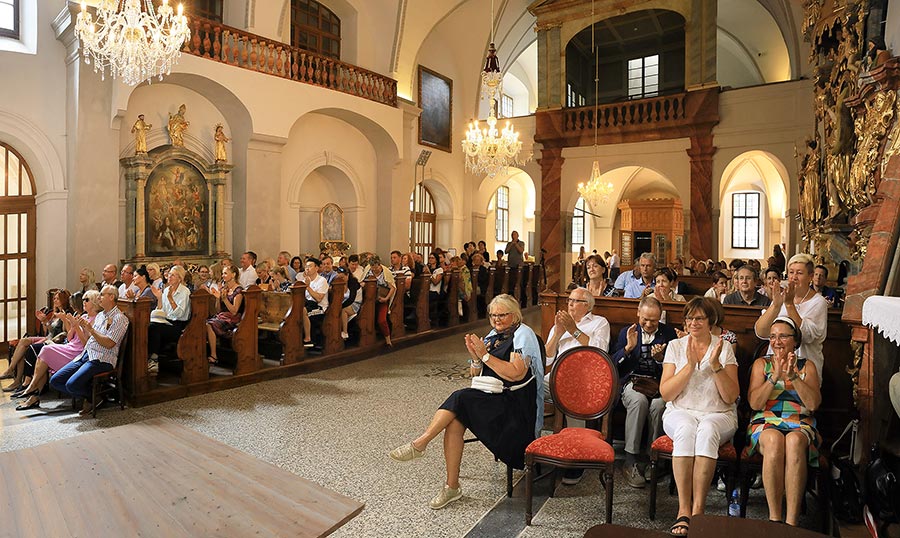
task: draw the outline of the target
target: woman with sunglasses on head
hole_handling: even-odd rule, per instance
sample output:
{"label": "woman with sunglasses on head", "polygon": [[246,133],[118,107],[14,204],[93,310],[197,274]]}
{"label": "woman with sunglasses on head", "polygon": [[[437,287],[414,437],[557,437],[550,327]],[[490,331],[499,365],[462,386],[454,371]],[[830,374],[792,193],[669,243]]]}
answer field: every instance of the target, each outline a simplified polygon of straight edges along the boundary
{"label": "woman with sunglasses on head", "polygon": [[782,500],[786,497],[786,516],[783,521],[792,526],[797,525],[805,490],[808,466],[818,467],[818,448],[821,440],[813,413],[821,402],[818,371],[814,363],[798,356],[803,337],[792,318],[786,316],[777,318],[771,325],[769,337],[772,354],[758,359],[754,362],[751,372],[748,400],[751,408],[757,411],[748,427],[749,443],[748,454],[752,455],[758,450],[763,456],[763,480],[769,511],[769,520],[782,522]]}
{"label": "woman with sunglasses on head", "polygon": [[710,333],[710,322],[717,320],[717,313],[703,297],[695,297],[684,307],[684,319],[688,335],[668,343],[659,390],[662,397],[667,403],[663,416],[663,429],[673,442],[672,461],[673,475],[677,485],[679,506],[677,519],[670,529],[672,535],[683,536],[689,533],[690,517],[704,513],[707,495],[716,465],[719,447],[731,440],[737,428],[736,401],[739,395],[737,363],[731,344]]}
{"label": "woman with sunglasses on head", "polygon": [[515,468],[524,468],[525,449],[538,433],[543,422],[543,413],[537,413],[538,405],[543,409],[543,365],[536,335],[523,322],[518,300],[506,293],[493,298],[489,306],[490,320],[493,330],[483,339],[473,334],[465,335],[466,347],[470,355],[470,375],[496,378],[503,387],[501,392],[495,393],[473,388],[466,388],[454,391],[435,414],[425,432],[411,442],[403,445],[390,452],[390,457],[398,461],[408,461],[423,456],[429,443],[442,432],[446,470],[446,481],[441,490],[428,504],[433,509],[439,509],[460,498],[462,494],[459,478],[464,433],[468,429],[501,461]]}

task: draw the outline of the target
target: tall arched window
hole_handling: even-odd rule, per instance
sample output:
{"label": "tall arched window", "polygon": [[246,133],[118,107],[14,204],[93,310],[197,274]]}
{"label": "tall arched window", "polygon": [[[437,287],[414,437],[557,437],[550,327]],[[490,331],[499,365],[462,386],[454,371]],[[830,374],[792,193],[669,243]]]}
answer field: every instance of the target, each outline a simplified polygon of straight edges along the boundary
{"label": "tall arched window", "polygon": [[496,213],[495,228],[495,239],[498,241],[504,241],[508,240],[509,234],[509,188],[503,184],[498,189],[495,195],[495,209]]}
{"label": "tall arched window", "polygon": [[306,50],[336,59],[340,59],[341,21],[333,12],[319,2],[312,0],[291,0],[291,46]]}
{"label": "tall arched window", "polygon": [[436,212],[432,195],[426,187],[420,184],[410,199],[410,215],[409,238],[415,252],[419,252],[426,256],[435,248],[435,234]]}
{"label": "tall arched window", "polygon": [[34,316],[28,313],[34,311],[36,302],[35,287],[34,245],[36,228],[34,185],[32,175],[26,162],[12,147],[0,142],[0,320],[4,320],[0,329],[0,342],[4,343],[34,331]]}
{"label": "tall arched window", "polygon": [[585,241],[585,215],[584,211],[585,207],[585,202],[583,198],[579,197],[576,203],[572,221],[572,245],[584,245]]}

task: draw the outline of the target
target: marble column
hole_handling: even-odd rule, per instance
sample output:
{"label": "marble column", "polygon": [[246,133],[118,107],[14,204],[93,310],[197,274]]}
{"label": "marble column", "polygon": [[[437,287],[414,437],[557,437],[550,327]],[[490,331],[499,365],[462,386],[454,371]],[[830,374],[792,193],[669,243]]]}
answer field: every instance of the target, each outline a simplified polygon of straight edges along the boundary
{"label": "marble column", "polygon": [[562,226],[560,205],[561,191],[561,169],[565,160],[562,156],[563,148],[555,147],[543,148],[539,163],[541,167],[542,177],[541,188],[540,243],[539,247],[546,250],[545,264],[548,288],[559,291],[561,260],[564,235]]}
{"label": "marble column", "polygon": [[134,257],[141,258],[145,256],[146,219],[145,212],[145,196],[146,179],[142,178],[137,180],[135,211],[135,240]]}
{"label": "marble column", "polygon": [[222,257],[227,256],[225,244],[225,232],[226,228],[225,209],[225,190],[226,176],[233,170],[233,165],[225,163],[217,162],[211,166],[207,175],[207,182],[212,186],[215,193],[215,197],[209,201],[210,208],[215,207],[215,214],[214,227],[211,228],[213,251],[213,257]]}
{"label": "marble column", "polygon": [[712,225],[712,172],[713,156],[716,150],[711,132],[707,132],[691,135],[691,147],[687,151],[690,159],[691,177],[690,251],[690,257],[700,260],[710,259],[714,253],[712,245],[713,234]]}
{"label": "marble column", "polygon": [[124,170],[126,198],[125,257],[130,260],[139,260],[145,256],[145,248],[146,226],[144,194],[146,183],[153,168],[154,161],[146,154],[141,154],[120,159],[120,164]]}

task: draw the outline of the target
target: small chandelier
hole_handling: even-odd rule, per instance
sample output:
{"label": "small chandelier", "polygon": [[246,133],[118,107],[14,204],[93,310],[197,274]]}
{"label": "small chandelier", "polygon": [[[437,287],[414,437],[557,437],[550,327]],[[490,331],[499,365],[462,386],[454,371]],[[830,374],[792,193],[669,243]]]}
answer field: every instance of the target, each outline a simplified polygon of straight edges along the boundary
{"label": "small chandelier", "polygon": [[614,185],[610,182],[602,183],[599,163],[597,159],[599,113],[599,64],[595,45],[594,24],[594,0],[591,4],[591,47],[594,54],[595,72],[594,98],[595,102],[594,121],[594,158],[590,180],[586,183],[580,182],[577,189],[583,198],[591,205],[592,209],[597,210],[599,206],[608,203],[611,195],[614,190]]}
{"label": "small chandelier", "polygon": [[75,35],[82,45],[82,54],[87,65],[93,63],[95,73],[99,71],[104,80],[107,68],[113,78],[119,78],[125,83],[133,86],[157,76],[161,81],[164,75],[168,75],[180,56],[182,47],[191,35],[187,19],[183,13],[183,6],[179,3],[176,15],[167,0],[163,0],[158,10],[154,10],[152,0],[99,0],[96,12],[96,23],[82,0],[75,27]]}
{"label": "small chandelier", "polygon": [[498,96],[502,94],[502,77],[494,44],[493,0],[491,6],[491,42],[482,75],[482,97],[489,99],[489,115],[486,121],[487,127],[481,128],[478,120],[472,120],[462,145],[466,158],[466,169],[472,173],[483,174],[491,177],[513,165],[521,164],[519,156],[522,146],[519,136],[508,121],[502,131],[498,131],[496,113]]}

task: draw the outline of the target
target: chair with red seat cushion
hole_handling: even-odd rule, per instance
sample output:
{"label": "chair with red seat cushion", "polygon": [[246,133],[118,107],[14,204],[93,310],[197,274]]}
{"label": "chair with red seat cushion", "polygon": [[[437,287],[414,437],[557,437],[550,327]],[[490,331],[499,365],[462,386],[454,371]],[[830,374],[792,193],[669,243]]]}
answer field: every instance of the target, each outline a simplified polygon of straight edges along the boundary
{"label": "chair with red seat cushion", "polygon": [[[656,513],[657,487],[658,481],[658,463],[660,459],[671,460],[673,451],[673,441],[668,435],[661,435],[651,445],[650,461],[651,471],[649,498],[649,518],[654,521]],[[737,453],[734,444],[730,441],[719,447],[716,465],[717,470],[726,472],[726,500],[728,496],[728,492],[732,491],[738,463]],[[670,493],[674,491],[674,477],[671,478]]]}
{"label": "chair with red seat cushion", "polygon": [[[554,363],[549,382],[552,399],[559,410],[565,415],[584,420],[596,420],[607,414],[615,405],[619,396],[617,370],[612,360],[606,352],[598,348],[587,346],[580,346],[564,352]],[[601,481],[606,493],[606,523],[611,523],[613,483],[614,450],[598,431],[587,428],[563,428],[560,432],[536,439],[526,449],[525,461],[526,471],[526,524],[530,526],[532,517],[532,494],[535,463],[545,463],[559,468],[596,469],[601,470]]]}

